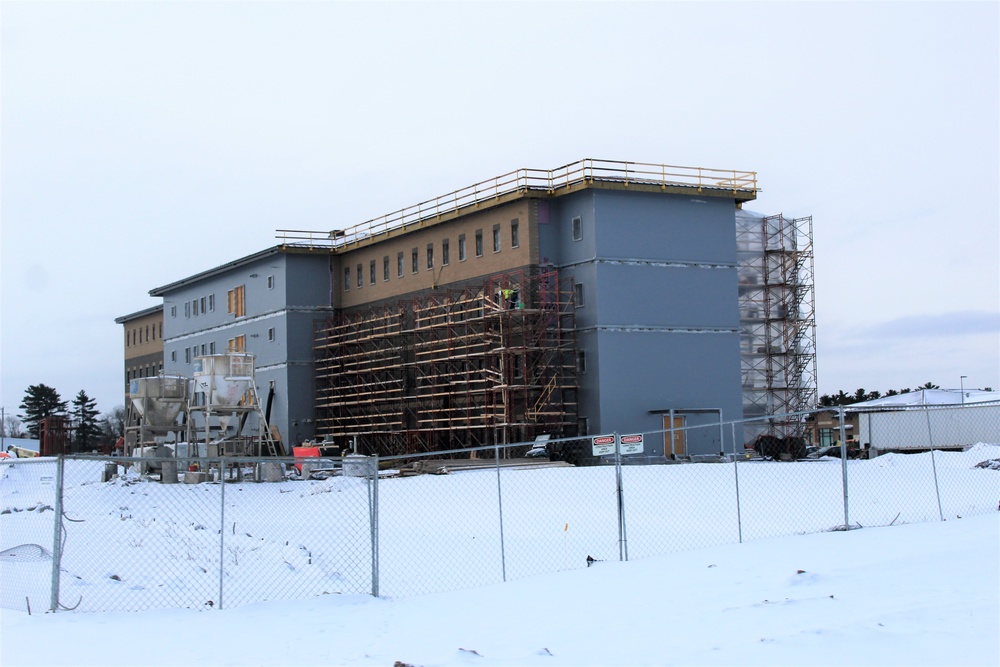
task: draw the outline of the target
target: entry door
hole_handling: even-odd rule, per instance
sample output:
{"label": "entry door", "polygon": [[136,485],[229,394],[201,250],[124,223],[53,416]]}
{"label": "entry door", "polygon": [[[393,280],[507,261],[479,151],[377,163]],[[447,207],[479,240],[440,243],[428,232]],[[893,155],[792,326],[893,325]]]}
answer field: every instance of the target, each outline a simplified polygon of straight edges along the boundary
{"label": "entry door", "polygon": [[679,456],[685,454],[685,436],[686,432],[683,429],[685,425],[685,416],[674,415],[673,420],[673,428],[676,429],[673,433],[673,449],[671,449],[671,432],[667,429],[671,429],[670,415],[663,415],[664,441],[664,454],[669,457],[671,453]]}

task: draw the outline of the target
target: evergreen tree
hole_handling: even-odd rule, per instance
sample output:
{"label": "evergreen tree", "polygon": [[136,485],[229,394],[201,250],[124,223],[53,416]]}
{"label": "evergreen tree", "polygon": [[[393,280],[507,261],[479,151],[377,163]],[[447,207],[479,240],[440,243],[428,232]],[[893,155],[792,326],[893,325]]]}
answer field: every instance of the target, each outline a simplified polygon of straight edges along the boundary
{"label": "evergreen tree", "polygon": [[29,437],[35,439],[39,438],[41,421],[46,417],[63,414],[67,411],[67,403],[62,400],[57,390],[44,384],[30,385],[25,393],[25,397],[19,407],[24,412],[19,416],[25,426]]}
{"label": "evergreen tree", "polygon": [[76,422],[76,443],[78,451],[85,451],[91,449],[96,443],[97,437],[101,434],[97,419],[98,413],[96,406],[96,400],[89,397],[84,390],[80,390],[72,403],[73,407],[72,413]]}

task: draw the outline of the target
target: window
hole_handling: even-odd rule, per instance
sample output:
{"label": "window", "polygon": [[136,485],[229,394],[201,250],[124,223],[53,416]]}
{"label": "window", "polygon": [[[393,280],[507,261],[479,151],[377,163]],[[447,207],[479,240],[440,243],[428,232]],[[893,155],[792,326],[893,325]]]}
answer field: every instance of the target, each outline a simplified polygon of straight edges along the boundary
{"label": "window", "polygon": [[170,314],[171,318],[176,318],[177,310],[175,305],[172,305],[170,309]]}
{"label": "window", "polygon": [[458,236],[458,245],[459,261],[465,261],[467,256],[466,249],[466,238],[464,234]]}
{"label": "window", "polygon": [[493,253],[500,252],[501,248],[501,237],[500,224],[493,225],[492,235],[493,243]]}
{"label": "window", "polygon": [[343,280],[344,287],[344,291],[349,291],[350,287],[351,277],[351,270],[349,267],[344,269],[344,282]]}
{"label": "window", "polygon": [[411,273],[417,273],[418,271],[419,264],[418,249],[414,247],[411,252]]}
{"label": "window", "polygon": [[511,247],[515,248],[519,247],[519,219],[514,218],[511,222],[510,228],[511,232]]}
{"label": "window", "polygon": [[203,357],[206,353],[206,346],[205,344],[201,344],[200,349],[200,353]]}
{"label": "window", "polygon": [[449,248],[449,239],[442,239],[442,265],[445,266],[449,265],[450,261]]}
{"label": "window", "polygon": [[372,285],[376,284],[376,262],[373,258],[369,263],[369,283]]}
{"label": "window", "polygon": [[383,256],[383,281],[389,281],[390,277],[390,263],[389,256]]}
{"label": "window", "polygon": [[194,299],[193,301],[192,299],[192,311],[194,316],[198,316],[199,314],[199,304],[198,299]]}
{"label": "window", "polygon": [[578,308],[585,306],[584,295],[584,289],[582,284],[576,283],[574,286],[574,297],[575,307]]}
{"label": "window", "polygon": [[483,233],[481,229],[475,231],[475,252],[477,257],[483,257]]}
{"label": "window", "polygon": [[152,328],[152,340],[155,341],[156,339],[157,332],[156,329],[156,325],[154,324]]}
{"label": "window", "polygon": [[582,240],[582,221],[581,217],[577,216],[572,219],[572,230],[573,240],[577,241]]}
{"label": "window", "polygon": [[200,312],[203,314],[207,312],[206,305],[207,300],[206,297],[201,297],[200,300]]}
{"label": "window", "polygon": [[209,343],[209,354],[213,355],[216,353],[216,349],[215,342],[213,341]]}
{"label": "window", "polygon": [[275,339],[275,331],[273,327],[268,329],[267,333],[268,341],[274,341]]}
{"label": "window", "polygon": [[397,255],[397,276],[401,278],[404,276],[404,254],[401,250]]}
{"label": "window", "polygon": [[245,351],[245,338],[244,334],[228,340],[228,347],[230,352],[241,352]]}
{"label": "window", "polygon": [[358,289],[363,287],[363,265],[359,263],[356,267],[356,280]]}
{"label": "window", "polygon": [[583,350],[579,350],[577,353],[577,372],[581,374],[586,373],[586,352]]}
{"label": "window", "polygon": [[429,243],[427,246],[427,269],[429,270],[433,269],[434,264],[434,260],[433,243]]}
{"label": "window", "polygon": [[267,275],[267,288],[269,289],[273,289],[275,284],[274,276],[273,275],[269,275],[268,277]]}
{"label": "window", "polygon": [[212,294],[208,296],[208,300],[209,312],[214,312],[215,308],[215,301],[214,294]]}
{"label": "window", "polygon": [[171,362],[176,362],[177,360],[177,355],[176,350],[172,350],[171,353]]}
{"label": "window", "polygon": [[163,324],[161,321],[158,325],[159,335],[159,337],[162,341],[163,335]]}
{"label": "window", "polygon": [[245,287],[241,285],[233,289],[228,291],[227,295],[228,307],[228,313],[232,314],[236,317],[241,317],[245,315]]}
{"label": "window", "polygon": [[185,362],[186,364],[190,364],[191,362],[190,348],[185,348],[184,350]]}
{"label": "window", "polygon": [[191,315],[190,310],[190,302],[185,301],[184,306],[184,314],[185,318],[190,318]]}

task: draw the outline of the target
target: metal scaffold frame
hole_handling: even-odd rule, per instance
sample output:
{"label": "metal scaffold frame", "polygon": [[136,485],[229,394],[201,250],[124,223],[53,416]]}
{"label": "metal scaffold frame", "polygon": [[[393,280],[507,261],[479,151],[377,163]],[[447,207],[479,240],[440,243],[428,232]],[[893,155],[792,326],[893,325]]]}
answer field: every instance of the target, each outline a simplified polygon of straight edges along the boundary
{"label": "metal scaffold frame", "polygon": [[337,315],[317,324],[315,335],[317,394],[317,436],[349,443],[356,435],[366,452],[387,455],[527,441],[540,434],[575,435],[577,424],[576,350],[572,279],[561,279],[555,270],[518,270],[489,277],[477,285],[436,291],[418,298]]}
{"label": "metal scaffold frame", "polygon": [[[751,216],[738,219],[737,235],[744,417],[750,418],[770,414],[795,414],[815,407],[817,399],[815,312],[812,217],[789,219],[780,214],[761,218]],[[762,433],[783,437],[803,435],[803,424],[794,419],[760,422],[758,427],[745,429],[745,437],[748,443]]]}

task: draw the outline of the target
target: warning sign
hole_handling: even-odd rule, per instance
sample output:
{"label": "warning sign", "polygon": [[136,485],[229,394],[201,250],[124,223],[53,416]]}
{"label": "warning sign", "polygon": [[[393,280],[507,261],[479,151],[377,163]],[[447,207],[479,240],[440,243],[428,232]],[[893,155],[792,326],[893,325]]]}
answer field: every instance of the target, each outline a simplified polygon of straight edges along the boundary
{"label": "warning sign", "polygon": [[602,436],[594,436],[592,439],[592,448],[594,456],[604,456],[614,454],[615,450],[615,435],[604,435]]}
{"label": "warning sign", "polygon": [[621,445],[621,455],[642,453],[644,451],[642,434],[632,434],[630,435],[623,435],[620,437]]}

